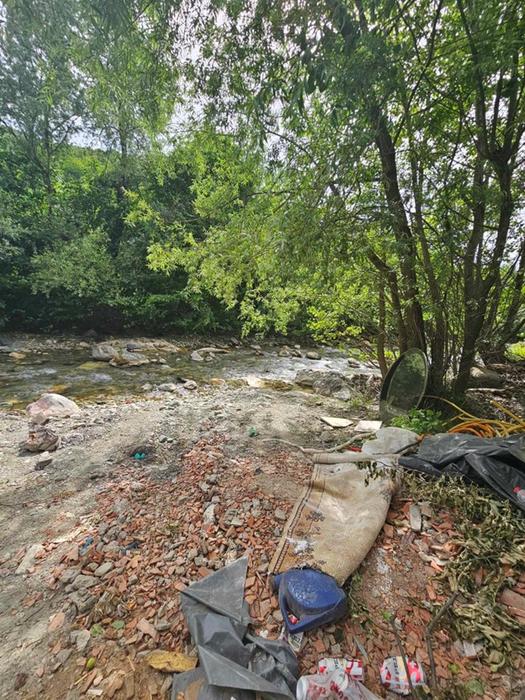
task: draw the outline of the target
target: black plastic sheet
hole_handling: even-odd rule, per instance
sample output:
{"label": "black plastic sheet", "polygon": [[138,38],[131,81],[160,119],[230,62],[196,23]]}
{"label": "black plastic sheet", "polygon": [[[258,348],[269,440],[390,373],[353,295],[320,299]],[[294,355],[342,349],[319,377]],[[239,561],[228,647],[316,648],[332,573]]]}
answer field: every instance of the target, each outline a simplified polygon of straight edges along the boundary
{"label": "black plastic sheet", "polygon": [[268,640],[247,632],[250,621],[247,604],[244,600],[244,591],[247,568],[247,558],[242,558],[221,570],[191,585],[181,594],[182,610],[199,656],[200,666],[197,670],[174,676],[171,698],[176,698],[178,693],[184,692],[193,684],[197,691],[199,700],[254,700],[257,694],[278,700],[295,697],[295,689],[299,673],[297,659],[287,642],[278,640]]}
{"label": "black plastic sheet", "polygon": [[440,434],[424,438],[416,456],[401,456],[398,463],[405,468],[438,477],[445,474],[460,476],[471,482],[488,486],[499,495],[508,499],[525,512],[525,433],[503,438],[483,438],[472,435],[471,434]]}

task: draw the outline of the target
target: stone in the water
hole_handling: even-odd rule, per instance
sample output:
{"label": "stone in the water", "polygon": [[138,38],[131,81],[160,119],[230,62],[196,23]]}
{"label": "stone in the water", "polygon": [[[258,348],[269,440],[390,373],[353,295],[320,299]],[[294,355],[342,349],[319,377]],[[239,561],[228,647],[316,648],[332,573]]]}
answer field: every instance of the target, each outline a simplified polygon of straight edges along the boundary
{"label": "stone in the water", "polygon": [[9,353],[9,357],[16,360],[21,360],[25,359],[26,355],[25,353],[16,351],[14,351]]}
{"label": "stone in the water", "polygon": [[187,390],[191,390],[191,391],[195,390],[199,387],[198,386],[196,382],[192,380],[185,380],[183,384],[183,388]]}
{"label": "stone in the water", "polygon": [[67,417],[79,414],[81,410],[75,402],[59,394],[53,393],[45,393],[38,400],[30,404],[26,408],[26,412],[31,419],[39,420],[43,418],[56,417]]}
{"label": "stone in the water", "polygon": [[126,350],[132,352],[137,351],[143,349],[143,344],[139,342],[129,342],[126,346]]}
{"label": "stone in the water", "polygon": [[124,350],[119,354],[110,360],[110,365],[115,366],[124,366],[129,367],[138,366],[146,364],[149,364],[150,361],[142,354],[138,352],[131,352]]}
{"label": "stone in the water", "polygon": [[100,361],[106,361],[108,362],[119,355],[118,351],[114,347],[110,345],[105,343],[95,345],[92,349],[92,359]]}
{"label": "stone in the water", "polygon": [[193,351],[190,356],[191,360],[194,361],[200,362],[204,361],[204,357],[198,352],[197,351]]}
{"label": "stone in the water", "polygon": [[158,386],[158,390],[165,392],[176,392],[177,390],[177,385],[174,383],[163,383]]}
{"label": "stone in the water", "polygon": [[320,360],[321,358],[320,354],[318,352],[314,351],[307,351],[305,357],[311,360]]}
{"label": "stone in the water", "polygon": [[112,381],[112,379],[110,375],[103,373],[92,373],[90,376],[91,380],[95,382],[103,383],[107,383]]}

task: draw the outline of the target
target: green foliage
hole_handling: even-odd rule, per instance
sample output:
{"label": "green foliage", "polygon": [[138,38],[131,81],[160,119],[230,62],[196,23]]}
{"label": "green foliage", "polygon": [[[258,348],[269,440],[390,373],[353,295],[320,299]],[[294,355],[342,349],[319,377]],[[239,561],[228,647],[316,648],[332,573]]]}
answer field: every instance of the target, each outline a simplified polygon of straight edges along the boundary
{"label": "green foliage", "polygon": [[442,432],[445,430],[443,417],[441,412],[431,409],[411,409],[407,415],[394,417],[391,421],[391,425],[395,427],[403,428],[414,431],[418,434],[432,434]]}
{"label": "green foliage", "polygon": [[[525,570],[525,521],[520,512],[508,502],[473,484],[467,484],[456,477],[444,477],[438,480],[425,478],[415,473],[404,473],[404,485],[415,499],[429,501],[434,510],[445,508],[453,512],[454,532],[454,541],[459,547],[459,553],[448,562],[441,577],[451,591],[459,591],[460,595],[452,609],[452,628],[458,638],[485,642],[482,654],[485,662],[495,671],[525,652],[524,638],[518,621],[507,613],[506,608],[498,603],[499,592],[509,583],[509,578],[518,579]],[[482,585],[478,587],[475,574],[482,568],[485,573]]]}
{"label": "green foliage", "polygon": [[521,361],[525,361],[525,342],[521,341],[513,344],[508,347],[506,353],[509,360],[517,362]]}
{"label": "green foliage", "polygon": [[108,251],[108,236],[100,230],[84,232],[77,238],[54,247],[33,257],[33,290],[48,295],[57,289],[86,300],[96,300],[100,303],[110,304],[116,300],[118,293],[118,284],[114,263]]}

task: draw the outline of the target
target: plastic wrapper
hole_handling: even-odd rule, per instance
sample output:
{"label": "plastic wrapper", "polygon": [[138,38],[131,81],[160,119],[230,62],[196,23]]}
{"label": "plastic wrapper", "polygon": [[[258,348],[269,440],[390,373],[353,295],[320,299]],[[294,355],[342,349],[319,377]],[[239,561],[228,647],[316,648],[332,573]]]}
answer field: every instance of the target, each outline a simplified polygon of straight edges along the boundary
{"label": "plastic wrapper", "polygon": [[468,481],[487,486],[500,495],[508,499],[521,509],[525,511],[525,433],[503,438],[483,438],[466,434],[439,434],[424,438],[416,456],[404,456],[399,458],[399,464],[405,468],[438,477],[442,475],[454,475],[462,477]]}
{"label": "plastic wrapper", "polygon": [[297,700],[379,700],[377,696],[366,688],[359,682],[354,680],[347,675],[343,669],[336,668],[330,672],[320,673],[312,675],[304,676],[300,678],[297,685],[296,696]]}
{"label": "plastic wrapper", "polygon": [[363,662],[358,659],[332,658],[323,658],[318,663],[318,674],[330,673],[336,670],[342,670],[348,676],[354,680],[360,681],[364,681],[364,673]]}
{"label": "plastic wrapper", "polygon": [[[399,694],[406,695],[410,695],[410,684],[408,680],[403,659],[401,656],[387,658],[383,663],[380,672],[381,680],[385,687]],[[413,687],[424,685],[426,682],[425,674],[422,667],[417,661],[406,658],[406,660],[411,682]]]}

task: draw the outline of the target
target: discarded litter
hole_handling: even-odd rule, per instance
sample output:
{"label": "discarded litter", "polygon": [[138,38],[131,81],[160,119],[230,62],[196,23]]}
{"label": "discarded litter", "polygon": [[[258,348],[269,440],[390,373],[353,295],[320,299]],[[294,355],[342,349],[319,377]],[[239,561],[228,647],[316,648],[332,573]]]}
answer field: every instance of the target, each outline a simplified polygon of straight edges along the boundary
{"label": "discarded litter", "polygon": [[199,697],[205,697],[209,700],[219,700],[227,692],[227,697],[243,700],[255,693],[260,693],[278,698],[294,698],[298,671],[297,660],[289,645],[281,640],[268,640],[247,632],[250,619],[244,596],[248,559],[244,557],[186,588],[181,594],[182,610],[193,641],[197,648],[201,669],[184,673],[176,678],[172,687],[172,699],[178,700],[183,692],[185,697],[190,697],[191,687],[199,687]]}
{"label": "discarded litter", "polygon": [[331,671],[301,677],[298,682],[297,687],[297,700],[317,700],[321,698],[328,700],[378,700],[378,696],[370,691],[358,681],[351,678],[343,669],[338,668]]}
{"label": "discarded litter", "polygon": [[333,658],[324,658],[319,661],[318,666],[318,673],[330,673],[336,670],[341,670],[352,679],[363,682],[364,676],[363,662],[358,659]]}
{"label": "discarded litter", "polygon": [[428,361],[424,353],[420,349],[412,348],[401,355],[393,364],[387,374],[383,383],[380,394],[380,416],[383,421],[388,421],[397,416],[407,414],[409,410],[418,407],[425,392],[428,380]]}
{"label": "discarded litter", "polygon": [[253,426],[248,429],[248,436],[251,437],[255,437],[259,434],[258,433],[257,429]]}
{"label": "discarded litter", "polygon": [[87,536],[84,541],[80,546],[79,550],[79,554],[82,556],[85,554],[94,542],[94,538],[91,536]]}
{"label": "discarded litter", "polygon": [[[401,656],[387,658],[383,663],[380,672],[382,683],[390,690],[403,695],[410,695],[410,685],[405,668],[405,665]],[[413,687],[424,685],[426,680],[423,668],[417,661],[405,657],[406,663],[410,676],[410,680]]]}
{"label": "discarded litter", "polygon": [[[390,455],[417,441],[417,433],[399,428],[389,427],[379,429],[374,440],[368,440],[363,444],[362,455],[348,452],[340,455],[329,453],[316,453],[313,471],[309,482],[298,499],[283,530],[282,536],[269,566],[269,572],[276,574],[285,572],[291,569],[308,567],[318,569],[331,576],[342,586],[347,579],[358,567],[374,543],[384,524],[395,482],[388,474],[370,479],[368,470],[360,465],[343,462],[360,461],[375,462],[371,455],[377,455],[382,467],[389,466],[389,461],[384,455]],[[398,459],[397,455],[390,460],[393,466]],[[298,549],[297,542],[306,543]]]}
{"label": "discarded litter", "polygon": [[313,569],[293,569],[275,577],[274,582],[275,589],[278,590],[279,605],[285,624],[290,632],[294,633],[305,632],[340,619],[347,613],[347,603],[345,594],[332,577]]}
{"label": "discarded litter", "polygon": [[294,633],[290,632],[284,623],[279,637],[279,638],[287,642],[297,656],[300,652],[304,644],[304,636],[305,636],[303,632],[298,633]]}
{"label": "discarded litter", "polygon": [[137,461],[143,460],[146,458],[146,454],[143,452],[135,452],[132,456],[135,460],[139,460]]}
{"label": "discarded litter", "polygon": [[416,456],[399,457],[399,464],[406,468],[433,476],[451,475],[460,476],[469,481],[488,486],[498,494],[507,498],[520,508],[525,511],[525,435],[515,435],[504,438],[483,438],[468,434],[446,434],[431,435],[423,440]]}
{"label": "discarded litter", "polygon": [[352,421],[347,419],[337,417],[329,416],[321,416],[319,419],[329,426],[333,428],[342,428],[349,427],[352,423]]}

